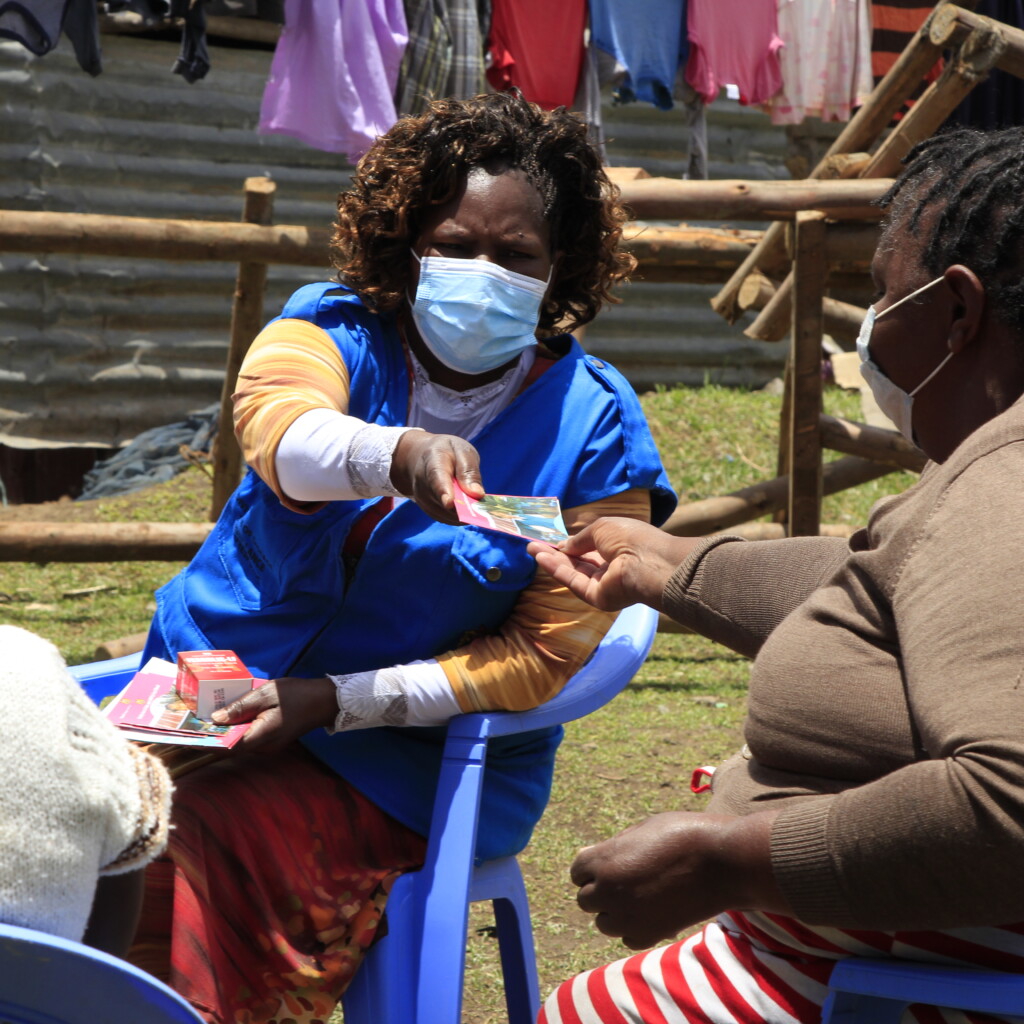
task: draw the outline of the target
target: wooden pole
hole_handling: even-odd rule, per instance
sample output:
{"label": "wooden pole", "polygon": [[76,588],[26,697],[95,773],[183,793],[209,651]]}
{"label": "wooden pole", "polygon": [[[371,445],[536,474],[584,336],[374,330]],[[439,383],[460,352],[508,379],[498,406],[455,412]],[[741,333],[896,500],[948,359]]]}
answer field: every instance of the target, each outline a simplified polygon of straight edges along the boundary
{"label": "wooden pole", "polygon": [[66,253],[191,261],[264,262],[328,268],[329,231],[298,226],[263,226],[248,223],[200,221],[27,211],[0,210],[0,251]]}
{"label": "wooden pole", "polygon": [[[210,519],[215,521],[241,478],[243,458],[233,430],[233,394],[244,355],[264,322],[264,302],[267,266],[264,262],[244,261],[239,264],[233,301],[230,335],[217,429],[212,451],[213,480]],[[272,220],[275,183],[267,177],[252,177],[245,180],[245,195],[242,218],[244,222],[266,225]]]}
{"label": "wooden pole", "polygon": [[949,3],[942,6],[936,13],[932,21],[931,32],[939,37],[949,40],[954,44],[960,44],[973,30],[984,29],[997,31],[1005,38],[1006,48],[999,56],[996,66],[1020,78],[1024,78],[1024,32],[1020,28],[996,21],[964,9],[964,7]]}
{"label": "wooden pole", "polygon": [[819,421],[821,445],[827,449],[874,460],[914,472],[920,472],[928,459],[923,452],[895,431],[846,420],[823,414]]}
{"label": "wooden pole", "polygon": [[882,177],[897,174],[903,159],[916,144],[932,136],[976,85],[985,79],[1007,48],[1007,42],[994,23],[979,19],[988,23],[972,31],[963,41],[946,65],[940,78],[931,84],[881,145],[864,172],[865,176]]}
{"label": "wooden pole", "polygon": [[0,523],[0,562],[81,562],[158,561],[187,561],[193,557],[213,527],[208,523],[70,523],[19,522],[15,523]]}
{"label": "wooden pole", "polygon": [[[856,339],[866,312],[865,308],[825,296],[822,303],[825,333],[840,341],[852,344]],[[739,303],[744,310],[760,310],[765,308],[776,291],[775,285],[765,276],[755,271],[745,281],[739,293]],[[865,280],[864,285],[866,291],[869,281]]]}
{"label": "wooden pole", "polygon": [[[675,536],[703,536],[769,515],[788,504],[789,481],[787,476],[780,477],[744,488],[725,496],[714,497],[680,506],[662,528]],[[845,456],[824,464],[822,485],[823,495],[830,495],[870,481],[894,471],[893,466],[854,456]]]}
{"label": "wooden pole", "polygon": [[874,204],[893,182],[875,178],[869,179],[836,180],[810,179],[766,181],[746,180],[683,180],[663,178],[648,178],[622,184],[622,198],[637,219],[664,220],[792,220],[800,210],[820,210],[836,220],[879,220],[883,211]]}
{"label": "wooden pole", "polygon": [[[825,156],[812,173],[812,179],[836,175],[831,159],[842,154],[867,151],[872,146],[906,98],[936,62],[947,43],[940,33],[936,39],[930,33],[934,11],[915,35],[886,75],[830,147]],[[741,313],[736,301],[739,288],[747,274],[758,268],[770,271],[770,265],[778,261],[784,242],[783,226],[776,222],[766,230],[764,238],[711,301],[712,308],[732,324]]]}
{"label": "wooden pole", "polygon": [[[197,261],[258,262],[328,268],[328,231],[296,226],[141,218],[83,214],[0,210],[0,251],[64,253]],[[629,224],[622,247],[636,254],[644,280],[723,282],[740,264],[763,235],[758,231],[723,228]]]}
{"label": "wooden pole", "polygon": [[620,248],[633,254],[639,262],[637,276],[645,280],[684,280],[691,282],[700,279],[717,281],[724,280],[742,261],[761,237],[761,232],[720,228],[679,226],[671,227],[635,223],[627,226]]}
{"label": "wooden pole", "polygon": [[793,276],[793,321],[791,355],[793,382],[789,433],[789,500],[788,531],[791,536],[817,536],[821,517],[822,481],[821,442],[819,428],[822,403],[821,346],[823,327],[822,303],[826,275],[824,248],[826,228],[824,215],[817,212],[801,212],[796,217],[796,247]]}

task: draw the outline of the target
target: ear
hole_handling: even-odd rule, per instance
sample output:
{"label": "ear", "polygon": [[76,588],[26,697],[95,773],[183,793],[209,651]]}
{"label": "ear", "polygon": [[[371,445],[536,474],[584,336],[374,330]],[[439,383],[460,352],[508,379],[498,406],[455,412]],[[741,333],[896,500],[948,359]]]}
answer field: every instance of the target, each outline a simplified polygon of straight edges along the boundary
{"label": "ear", "polygon": [[985,286],[971,269],[963,265],[957,264],[948,268],[943,276],[952,294],[952,317],[949,329],[949,349],[955,353],[960,353],[979,336],[986,305]]}

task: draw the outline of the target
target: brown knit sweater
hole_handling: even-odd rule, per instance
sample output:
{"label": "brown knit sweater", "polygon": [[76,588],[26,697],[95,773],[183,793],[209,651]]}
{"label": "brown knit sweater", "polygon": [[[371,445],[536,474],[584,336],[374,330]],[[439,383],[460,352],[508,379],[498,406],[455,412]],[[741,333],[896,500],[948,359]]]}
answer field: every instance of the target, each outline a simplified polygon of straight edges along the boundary
{"label": "brown knit sweater", "polygon": [[949,928],[1024,922],[1024,400],[971,435],[942,465],[929,464],[918,483],[904,494],[878,502],[866,527],[850,539],[810,538],[748,543],[732,538],[709,538],[680,566],[665,589],[669,610],[679,621],[755,659],[751,676],[745,749],[715,774],[710,811],[740,814],[776,807],[780,812],[772,834],[772,869],[797,916],[810,924],[892,930]]}

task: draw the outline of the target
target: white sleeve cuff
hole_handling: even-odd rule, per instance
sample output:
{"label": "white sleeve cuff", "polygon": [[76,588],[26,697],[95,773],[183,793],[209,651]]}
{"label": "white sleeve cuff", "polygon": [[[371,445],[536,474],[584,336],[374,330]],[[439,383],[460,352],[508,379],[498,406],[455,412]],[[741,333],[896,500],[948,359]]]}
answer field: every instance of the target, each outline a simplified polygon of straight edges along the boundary
{"label": "white sleeve cuff", "polygon": [[384,726],[430,726],[444,724],[452,717],[462,713],[444,671],[435,659],[366,672],[328,676],[336,686],[339,712],[333,727],[328,729],[328,733]]}
{"label": "white sleeve cuff", "polygon": [[289,426],[279,443],[275,457],[275,468],[282,491],[294,501],[326,501],[398,495],[390,480],[391,462],[398,440],[407,430],[416,428],[378,426],[333,410],[322,408],[305,411]]}

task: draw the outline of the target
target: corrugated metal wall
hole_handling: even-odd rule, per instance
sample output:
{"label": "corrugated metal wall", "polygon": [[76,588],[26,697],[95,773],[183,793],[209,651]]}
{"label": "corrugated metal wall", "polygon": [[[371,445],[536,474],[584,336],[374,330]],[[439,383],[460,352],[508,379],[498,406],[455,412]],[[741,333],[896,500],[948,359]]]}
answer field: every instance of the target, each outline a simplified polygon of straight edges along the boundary
{"label": "corrugated metal wall", "polygon": [[[254,129],[271,55],[267,50],[211,45],[212,72],[192,86],[170,72],[178,42],[109,35],[103,37],[104,73],[93,80],[80,71],[67,44],[38,60],[16,42],[0,42],[0,207],[142,216],[237,220],[241,213],[243,180],[250,175],[270,175],[278,184],[275,221],[324,226],[331,221],[334,197],[348,175],[343,161],[284,136],[259,136]],[[173,421],[219,397],[236,267],[227,264],[0,253],[0,441],[16,436],[58,443],[118,444],[151,426]],[[636,284],[587,331],[585,345],[619,365],[639,389],[678,382],[759,385],[779,371],[781,348],[747,341],[707,306],[714,286]],[[711,107],[708,132],[712,177],[785,178],[786,133],[770,126],[766,117],[723,99]],[[682,115],[636,104],[606,109],[609,159],[618,166],[643,166],[653,174],[679,175]],[[323,275],[298,267],[273,267],[270,273],[266,314],[273,315],[294,286]]]}

